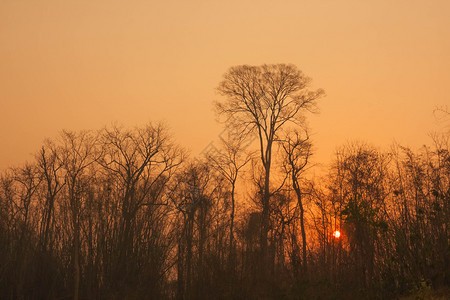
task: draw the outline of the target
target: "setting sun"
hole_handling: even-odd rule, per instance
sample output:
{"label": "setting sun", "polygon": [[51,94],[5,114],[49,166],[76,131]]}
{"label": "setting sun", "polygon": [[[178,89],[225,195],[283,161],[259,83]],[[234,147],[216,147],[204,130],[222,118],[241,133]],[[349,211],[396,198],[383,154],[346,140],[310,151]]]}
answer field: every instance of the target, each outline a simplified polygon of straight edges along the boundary
{"label": "setting sun", "polygon": [[333,234],[334,237],[336,238],[340,238],[341,233],[339,233],[341,232],[336,230]]}

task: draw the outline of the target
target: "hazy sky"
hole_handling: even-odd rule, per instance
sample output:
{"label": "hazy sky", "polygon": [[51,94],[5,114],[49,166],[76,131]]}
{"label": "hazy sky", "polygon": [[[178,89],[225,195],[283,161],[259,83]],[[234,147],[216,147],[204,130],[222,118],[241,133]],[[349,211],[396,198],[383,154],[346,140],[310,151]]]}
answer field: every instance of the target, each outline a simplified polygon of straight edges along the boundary
{"label": "hazy sky", "polygon": [[362,139],[381,146],[387,146],[395,140],[414,147],[430,142],[426,134],[440,127],[433,115],[434,107],[450,104],[450,0],[429,0],[279,1],[217,1],[211,0],[167,1],[0,0],[0,168],[17,165],[32,158],[46,137],[55,137],[61,129],[98,129],[114,121],[130,126],[140,125],[150,121],[164,120],[171,128],[177,141],[197,154],[221,132],[221,125],[216,123],[212,105],[213,100],[218,98],[215,88],[229,67],[240,64],[293,63],[313,79],[313,87],[326,89],[327,97],[320,101],[321,114],[309,118],[317,149],[317,159],[328,161],[336,147],[351,139]]}

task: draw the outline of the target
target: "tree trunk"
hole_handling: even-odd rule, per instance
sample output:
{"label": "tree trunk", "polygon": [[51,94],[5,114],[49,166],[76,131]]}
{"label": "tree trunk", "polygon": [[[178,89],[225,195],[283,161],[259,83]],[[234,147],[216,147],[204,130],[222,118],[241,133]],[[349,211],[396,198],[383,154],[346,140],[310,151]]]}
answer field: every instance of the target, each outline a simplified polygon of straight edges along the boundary
{"label": "tree trunk", "polygon": [[261,252],[262,260],[261,258],[262,268],[261,273],[265,279],[268,277],[268,272],[271,268],[271,263],[268,248],[268,235],[270,224],[270,194],[269,183],[270,167],[266,165],[265,180],[264,184],[263,199],[262,221],[261,240]]}
{"label": "tree trunk", "polygon": [[230,268],[234,268],[234,224],[235,204],[235,184],[233,181],[232,185],[231,198],[231,204],[232,204],[230,216],[230,239],[229,256],[229,260]]}
{"label": "tree trunk", "polygon": [[307,248],[306,233],[304,223],[304,209],[302,201],[302,196],[298,181],[294,174],[292,174],[292,176],[293,186],[297,196],[298,203],[300,210],[300,223],[301,227],[302,243],[302,250],[303,268],[306,275],[307,272]]}
{"label": "tree trunk", "polygon": [[79,239],[79,230],[78,225],[77,223],[74,229],[74,250],[73,248],[74,254],[74,287],[73,298],[74,300],[78,300],[79,298],[80,275],[80,263],[79,254],[80,250]]}

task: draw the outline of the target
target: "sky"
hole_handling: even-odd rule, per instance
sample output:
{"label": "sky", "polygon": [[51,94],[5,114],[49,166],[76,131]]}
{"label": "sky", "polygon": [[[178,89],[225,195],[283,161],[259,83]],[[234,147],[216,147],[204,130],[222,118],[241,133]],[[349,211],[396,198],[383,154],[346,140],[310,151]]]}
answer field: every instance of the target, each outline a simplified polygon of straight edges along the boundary
{"label": "sky", "polygon": [[212,0],[168,1],[0,0],[0,170],[32,160],[45,138],[55,138],[61,130],[99,129],[116,121],[130,127],[161,121],[167,123],[176,141],[196,156],[211,142],[217,140],[222,125],[217,122],[212,103],[221,97],[215,90],[223,75],[231,66],[249,64],[293,63],[312,79],[312,88],[323,88],[327,95],[319,101],[320,114],[308,116],[316,151],[316,161],[327,163],[337,147],[350,140],[361,140],[387,148],[395,141],[413,147],[429,143],[431,132],[443,129],[433,113],[434,108],[450,104],[450,0],[365,0],[269,1],[241,0],[218,1]]}

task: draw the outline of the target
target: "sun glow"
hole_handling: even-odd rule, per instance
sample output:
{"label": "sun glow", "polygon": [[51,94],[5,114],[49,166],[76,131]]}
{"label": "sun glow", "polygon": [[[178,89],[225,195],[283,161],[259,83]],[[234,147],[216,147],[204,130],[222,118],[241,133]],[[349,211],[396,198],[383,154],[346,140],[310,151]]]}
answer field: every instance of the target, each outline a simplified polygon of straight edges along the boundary
{"label": "sun glow", "polygon": [[333,237],[338,238],[339,238],[341,234],[340,231],[335,230],[337,231],[333,232]]}

